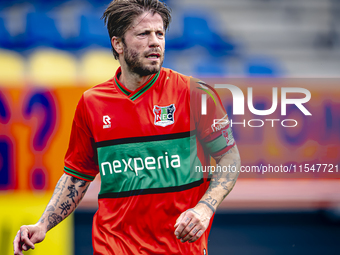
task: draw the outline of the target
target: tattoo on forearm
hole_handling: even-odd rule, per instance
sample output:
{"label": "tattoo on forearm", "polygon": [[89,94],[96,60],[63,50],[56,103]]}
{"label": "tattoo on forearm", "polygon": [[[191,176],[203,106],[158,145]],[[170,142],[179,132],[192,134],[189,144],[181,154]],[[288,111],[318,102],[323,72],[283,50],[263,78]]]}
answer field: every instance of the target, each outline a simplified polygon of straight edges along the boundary
{"label": "tattoo on forearm", "polygon": [[[206,192],[206,198],[202,201],[198,202],[204,204],[208,206],[212,211],[213,212],[215,212],[219,202],[217,201],[222,201],[230,192],[233,188],[234,186],[239,173],[236,171],[222,172],[224,171],[217,171],[215,172],[214,172],[210,182],[210,184]],[[240,159],[237,157],[233,157],[229,166],[228,169],[237,169],[240,163]],[[219,187],[219,189],[215,191],[212,191],[217,188]],[[220,192],[221,190],[222,189],[226,192]],[[220,194],[224,197],[222,197],[217,194]]]}
{"label": "tattoo on forearm", "polygon": [[55,211],[55,207],[51,205],[47,207],[46,211],[50,211],[54,212]]}
{"label": "tattoo on forearm", "polygon": [[81,198],[83,198],[88,189],[90,185],[89,185],[82,191],[82,195]]}
{"label": "tattoo on forearm", "polygon": [[197,203],[201,203],[206,205],[211,209],[214,214],[216,210],[215,209],[212,205],[205,201],[200,201]]}
{"label": "tattoo on forearm", "polygon": [[75,185],[70,185],[68,188],[68,189],[70,193],[66,196],[72,199],[73,203],[75,203],[75,202],[74,198],[78,196],[78,191],[75,187]]}
{"label": "tattoo on forearm", "polygon": [[81,180],[72,176],[70,177],[71,179],[70,180],[75,184],[81,181]]}
{"label": "tattoo on forearm", "polygon": [[[76,185],[70,185],[68,188],[68,189],[70,192],[71,193],[67,196],[72,199],[73,202],[77,205],[81,201],[85,194],[89,186],[89,185],[83,190],[80,197],[78,197],[78,192],[79,188],[85,187],[87,184],[87,182],[83,180],[76,178],[72,176],[71,177],[71,181],[75,184],[80,183],[80,184],[77,188]],[[75,199],[73,199],[77,197],[79,198],[78,201],[75,201]]]}
{"label": "tattoo on forearm", "polygon": [[[55,208],[60,200],[60,196],[61,197],[65,188],[65,185],[69,177],[70,176],[66,176],[64,182],[61,184],[61,179],[58,183],[56,189],[57,191],[57,189],[60,190],[56,192],[55,194],[57,194],[57,192],[59,192],[59,195],[58,196],[55,201],[54,206]],[[62,184],[61,188],[60,189],[60,184],[61,186]]]}
{"label": "tattoo on forearm", "polygon": [[227,185],[229,183],[227,182],[222,182],[221,184],[225,191],[226,190],[229,194],[230,191]]}
{"label": "tattoo on forearm", "polygon": [[47,227],[47,230],[49,230],[55,226],[62,221],[62,217],[58,215],[55,213],[51,213],[48,217],[48,221],[49,223]]}
{"label": "tattoo on forearm", "polygon": [[227,152],[222,155],[222,156],[226,154],[230,154],[233,153],[233,148],[231,148],[231,149],[227,151]]}
{"label": "tattoo on forearm", "polygon": [[[238,174],[237,172],[230,172],[226,173],[226,172],[219,171],[214,173],[211,179],[211,182],[207,191],[208,193],[214,189],[215,188],[221,185],[227,192],[224,197],[229,194],[236,181]],[[235,169],[237,166],[239,162],[239,160],[237,159],[233,159],[233,163],[231,164],[230,165],[229,169]]]}
{"label": "tattoo on forearm", "polygon": [[86,181],[82,180],[79,181],[81,182],[79,186],[80,187],[84,187],[86,185]]}
{"label": "tattoo on forearm", "polygon": [[60,178],[56,186],[53,194],[52,197],[56,194],[61,190],[60,186],[62,178],[61,180]]}
{"label": "tattoo on forearm", "polygon": [[[81,195],[78,200],[76,204],[79,204],[81,200],[82,200],[86,193],[90,185],[89,185],[82,191]],[[81,186],[78,187],[84,187],[86,184],[86,182],[84,186],[81,185]]]}
{"label": "tattoo on forearm", "polygon": [[[83,180],[81,180],[71,176],[66,175],[59,179],[59,180],[52,196],[51,203],[47,207],[45,211],[45,216],[38,221],[44,223],[46,219],[48,221],[47,230],[49,230],[55,226],[71,213],[84,196],[89,186],[89,183]],[[67,185],[69,178],[73,184]],[[63,197],[66,196],[70,199],[65,201]],[[79,195],[79,189],[85,186]],[[60,216],[58,212],[55,211],[58,210],[60,209]],[[70,192],[66,195],[65,193],[68,190]],[[47,217],[48,212],[52,212],[48,215]]]}
{"label": "tattoo on forearm", "polygon": [[218,161],[225,155],[231,154],[235,152],[235,147],[233,147],[226,152],[220,156],[219,156],[217,161]]}
{"label": "tattoo on forearm", "polygon": [[63,212],[65,217],[67,215],[69,210],[70,210],[71,206],[71,203],[70,205],[68,199],[66,202],[62,203],[60,207],[59,208],[61,209],[61,213],[59,214],[63,214]]}
{"label": "tattoo on forearm", "polygon": [[217,200],[213,199],[210,195],[209,197],[204,200],[209,203],[213,206],[215,206],[217,202]]}
{"label": "tattoo on forearm", "polygon": [[[211,179],[211,181],[209,187],[207,191],[209,192],[213,189],[219,186],[220,182],[219,181],[219,177],[213,175]],[[219,175],[219,173],[216,174]]]}
{"label": "tattoo on forearm", "polygon": [[72,176],[71,175],[71,180],[74,184],[78,184],[76,183],[80,182],[80,186],[78,187],[84,187],[86,183],[86,181],[76,178]]}

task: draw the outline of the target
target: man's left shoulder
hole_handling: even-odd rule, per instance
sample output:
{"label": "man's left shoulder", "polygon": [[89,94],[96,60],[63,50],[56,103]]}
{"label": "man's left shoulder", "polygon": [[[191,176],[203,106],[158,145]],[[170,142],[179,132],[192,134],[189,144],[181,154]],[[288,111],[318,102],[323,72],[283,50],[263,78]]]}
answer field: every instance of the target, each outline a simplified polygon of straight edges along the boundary
{"label": "man's left shoulder", "polygon": [[190,90],[192,95],[197,95],[199,96],[203,94],[208,94],[213,97],[217,96],[218,98],[218,95],[215,89],[210,85],[204,81],[200,79],[192,77],[190,77]]}
{"label": "man's left shoulder", "polygon": [[171,69],[162,67],[163,76],[167,81],[176,85],[178,89],[180,87],[185,87],[189,88],[190,86],[190,81],[191,77],[183,74]]}
{"label": "man's left shoulder", "polygon": [[206,93],[203,91],[211,91],[212,94],[216,93],[214,89],[208,84],[200,79],[190,76],[181,73],[171,69],[162,67],[162,77],[175,86],[177,90],[190,90],[191,95],[192,94],[199,94]]}

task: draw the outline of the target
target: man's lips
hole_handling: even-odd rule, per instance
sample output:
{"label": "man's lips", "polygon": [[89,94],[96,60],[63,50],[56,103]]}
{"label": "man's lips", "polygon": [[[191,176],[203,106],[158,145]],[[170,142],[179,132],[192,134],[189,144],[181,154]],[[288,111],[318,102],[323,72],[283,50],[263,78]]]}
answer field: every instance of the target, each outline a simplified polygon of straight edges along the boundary
{"label": "man's lips", "polygon": [[147,58],[157,59],[160,58],[161,54],[157,53],[153,53],[146,55],[146,59]]}

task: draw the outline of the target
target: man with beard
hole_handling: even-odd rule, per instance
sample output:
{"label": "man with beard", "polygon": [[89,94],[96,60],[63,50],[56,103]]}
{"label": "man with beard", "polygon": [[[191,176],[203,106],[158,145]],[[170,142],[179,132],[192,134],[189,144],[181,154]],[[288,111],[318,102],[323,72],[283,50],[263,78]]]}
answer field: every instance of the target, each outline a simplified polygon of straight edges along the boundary
{"label": "man with beard", "polygon": [[[121,65],[113,78],[86,91],[78,103],[73,123],[69,147],[66,155],[64,172],[45,211],[37,224],[21,227],[14,240],[14,254],[22,254],[22,250],[34,249],[34,244],[43,240],[47,231],[55,226],[71,213],[80,202],[90,183],[99,172],[101,176],[101,188],[98,198],[99,208],[93,220],[93,247],[96,254],[207,254],[207,242],[213,216],[218,206],[234,186],[239,171],[215,171],[209,176],[198,170],[210,165],[210,156],[214,157],[221,169],[240,169],[240,158],[228,122],[227,115],[216,92],[205,83],[162,67],[165,43],[164,37],[171,18],[169,9],[162,3],[157,0],[115,0],[109,5],[103,16],[109,32],[114,56],[118,59]],[[201,99],[206,93],[210,95],[207,101],[208,114],[201,114]]]}

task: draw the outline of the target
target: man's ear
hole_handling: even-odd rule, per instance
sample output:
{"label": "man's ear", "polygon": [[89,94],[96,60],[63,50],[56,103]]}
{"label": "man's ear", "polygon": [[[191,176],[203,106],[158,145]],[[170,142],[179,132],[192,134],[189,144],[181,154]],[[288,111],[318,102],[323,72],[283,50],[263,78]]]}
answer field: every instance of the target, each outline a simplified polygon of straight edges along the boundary
{"label": "man's ear", "polygon": [[123,52],[123,44],[121,38],[120,38],[113,36],[111,39],[111,43],[113,47],[116,51],[118,54],[122,54]]}

